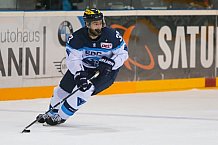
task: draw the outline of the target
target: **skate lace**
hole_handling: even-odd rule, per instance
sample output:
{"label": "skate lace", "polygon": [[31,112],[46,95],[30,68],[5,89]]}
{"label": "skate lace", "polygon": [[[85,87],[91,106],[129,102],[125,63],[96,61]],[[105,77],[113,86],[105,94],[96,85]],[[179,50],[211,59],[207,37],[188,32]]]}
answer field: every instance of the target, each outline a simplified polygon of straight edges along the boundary
{"label": "skate lace", "polygon": [[49,115],[47,114],[42,114],[42,118],[45,119],[49,117]]}
{"label": "skate lace", "polygon": [[57,114],[56,114],[50,118],[52,119],[52,120],[56,122],[59,122],[63,119]]}

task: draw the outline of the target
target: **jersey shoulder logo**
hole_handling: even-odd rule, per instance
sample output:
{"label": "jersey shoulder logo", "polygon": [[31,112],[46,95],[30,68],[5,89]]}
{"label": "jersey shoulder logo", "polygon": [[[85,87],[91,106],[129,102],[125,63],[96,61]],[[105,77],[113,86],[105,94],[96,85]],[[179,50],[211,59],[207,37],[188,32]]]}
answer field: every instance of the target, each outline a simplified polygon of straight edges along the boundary
{"label": "jersey shoulder logo", "polygon": [[101,48],[110,49],[113,47],[112,43],[110,43],[102,42],[101,44]]}

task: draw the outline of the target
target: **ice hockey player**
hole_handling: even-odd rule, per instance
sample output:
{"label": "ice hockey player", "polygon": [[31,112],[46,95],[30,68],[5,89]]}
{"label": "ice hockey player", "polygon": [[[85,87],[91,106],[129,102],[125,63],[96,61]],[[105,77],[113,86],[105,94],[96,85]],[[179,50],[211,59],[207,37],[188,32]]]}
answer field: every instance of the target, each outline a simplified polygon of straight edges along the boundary
{"label": "ice hockey player", "polygon": [[[42,118],[37,122],[43,123],[45,122],[50,125],[56,125],[64,122],[78,110],[93,95],[95,95],[112,85],[115,80],[120,68],[124,63],[125,60],[127,60],[128,56],[127,46],[122,37],[117,30],[107,27],[104,18],[103,13],[99,10],[95,8],[90,9],[86,9],[84,13],[83,18],[85,22],[85,27],[81,28],[73,33],[69,38],[66,45],[66,64],[68,69],[67,71],[61,80],[58,86],[54,88],[53,96],[50,101],[50,107],[55,105],[72,92],[76,89],[80,88],[79,90],[67,99],[64,102],[47,114],[40,114],[36,117]],[[88,79],[92,77],[98,70],[100,72],[97,78],[94,79],[89,82]]]}

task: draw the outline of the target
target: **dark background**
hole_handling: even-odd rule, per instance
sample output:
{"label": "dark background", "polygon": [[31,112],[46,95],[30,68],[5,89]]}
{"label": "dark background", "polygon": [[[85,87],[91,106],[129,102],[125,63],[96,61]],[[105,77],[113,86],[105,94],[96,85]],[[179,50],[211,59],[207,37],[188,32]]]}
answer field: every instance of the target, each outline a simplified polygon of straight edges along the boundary
{"label": "dark background", "polygon": [[[111,26],[115,24],[128,28],[134,25],[135,27],[132,32],[130,37],[128,46],[129,52],[129,57],[134,60],[144,65],[148,65],[151,61],[146,50],[144,46],[147,45],[152,53],[155,63],[153,68],[149,69],[143,69],[130,63],[132,70],[131,70],[124,66],[121,69],[117,80],[122,81],[152,80],[171,79],[189,78],[212,77],[216,76],[215,71],[215,53],[212,66],[209,68],[205,68],[201,65],[200,60],[200,48],[201,42],[200,38],[201,32],[200,32],[196,39],[196,68],[190,68],[190,37],[186,36],[186,48],[187,56],[188,68],[182,68],[181,63],[181,55],[179,61],[179,68],[172,68],[172,63],[169,68],[165,70],[161,69],[158,63],[158,55],[163,54],[158,42],[158,34],[161,27],[165,26],[169,26],[172,32],[172,37],[176,37],[175,36],[177,26],[184,26],[185,29],[187,25],[188,26],[214,26],[214,39],[215,37],[215,20],[216,16],[142,16],[134,17],[136,16],[128,17],[124,16],[118,17],[113,17],[109,16],[111,17],[106,17],[107,26]],[[174,39],[167,44],[171,47],[172,56],[175,42]],[[125,32],[125,30],[121,29],[116,29],[123,35]],[[215,39],[214,42],[214,53],[216,48],[215,45]]]}

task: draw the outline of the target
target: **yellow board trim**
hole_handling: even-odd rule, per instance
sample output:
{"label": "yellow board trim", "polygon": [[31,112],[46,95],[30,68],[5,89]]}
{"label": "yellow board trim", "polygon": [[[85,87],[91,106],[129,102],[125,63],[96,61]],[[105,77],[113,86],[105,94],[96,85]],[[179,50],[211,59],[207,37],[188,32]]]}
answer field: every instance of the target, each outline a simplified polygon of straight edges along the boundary
{"label": "yellow board trim", "polygon": [[44,86],[42,87],[33,87],[17,88],[1,88],[0,91],[0,100],[13,100],[28,99],[43,98],[47,98],[51,96],[53,91],[54,86]]}
{"label": "yellow board trim", "polygon": [[205,79],[203,78],[195,78],[191,79],[183,79],[165,80],[152,80],[146,81],[128,82],[115,82],[112,86],[101,93],[100,93],[101,95],[112,94],[134,93],[151,92],[168,91],[177,90],[181,90],[195,88],[204,88],[205,86]]}
{"label": "yellow board trim", "polygon": [[[189,79],[182,79],[162,80],[151,80],[143,81],[123,82],[115,82],[112,86],[100,93],[100,95],[117,94],[139,93],[148,92],[168,91],[181,90],[196,88],[205,88],[205,78],[193,78]],[[54,86],[43,86],[41,87],[34,87],[14,88],[1,88],[0,91],[0,100],[11,100],[30,99],[43,98],[47,98],[51,97],[53,92]]]}

